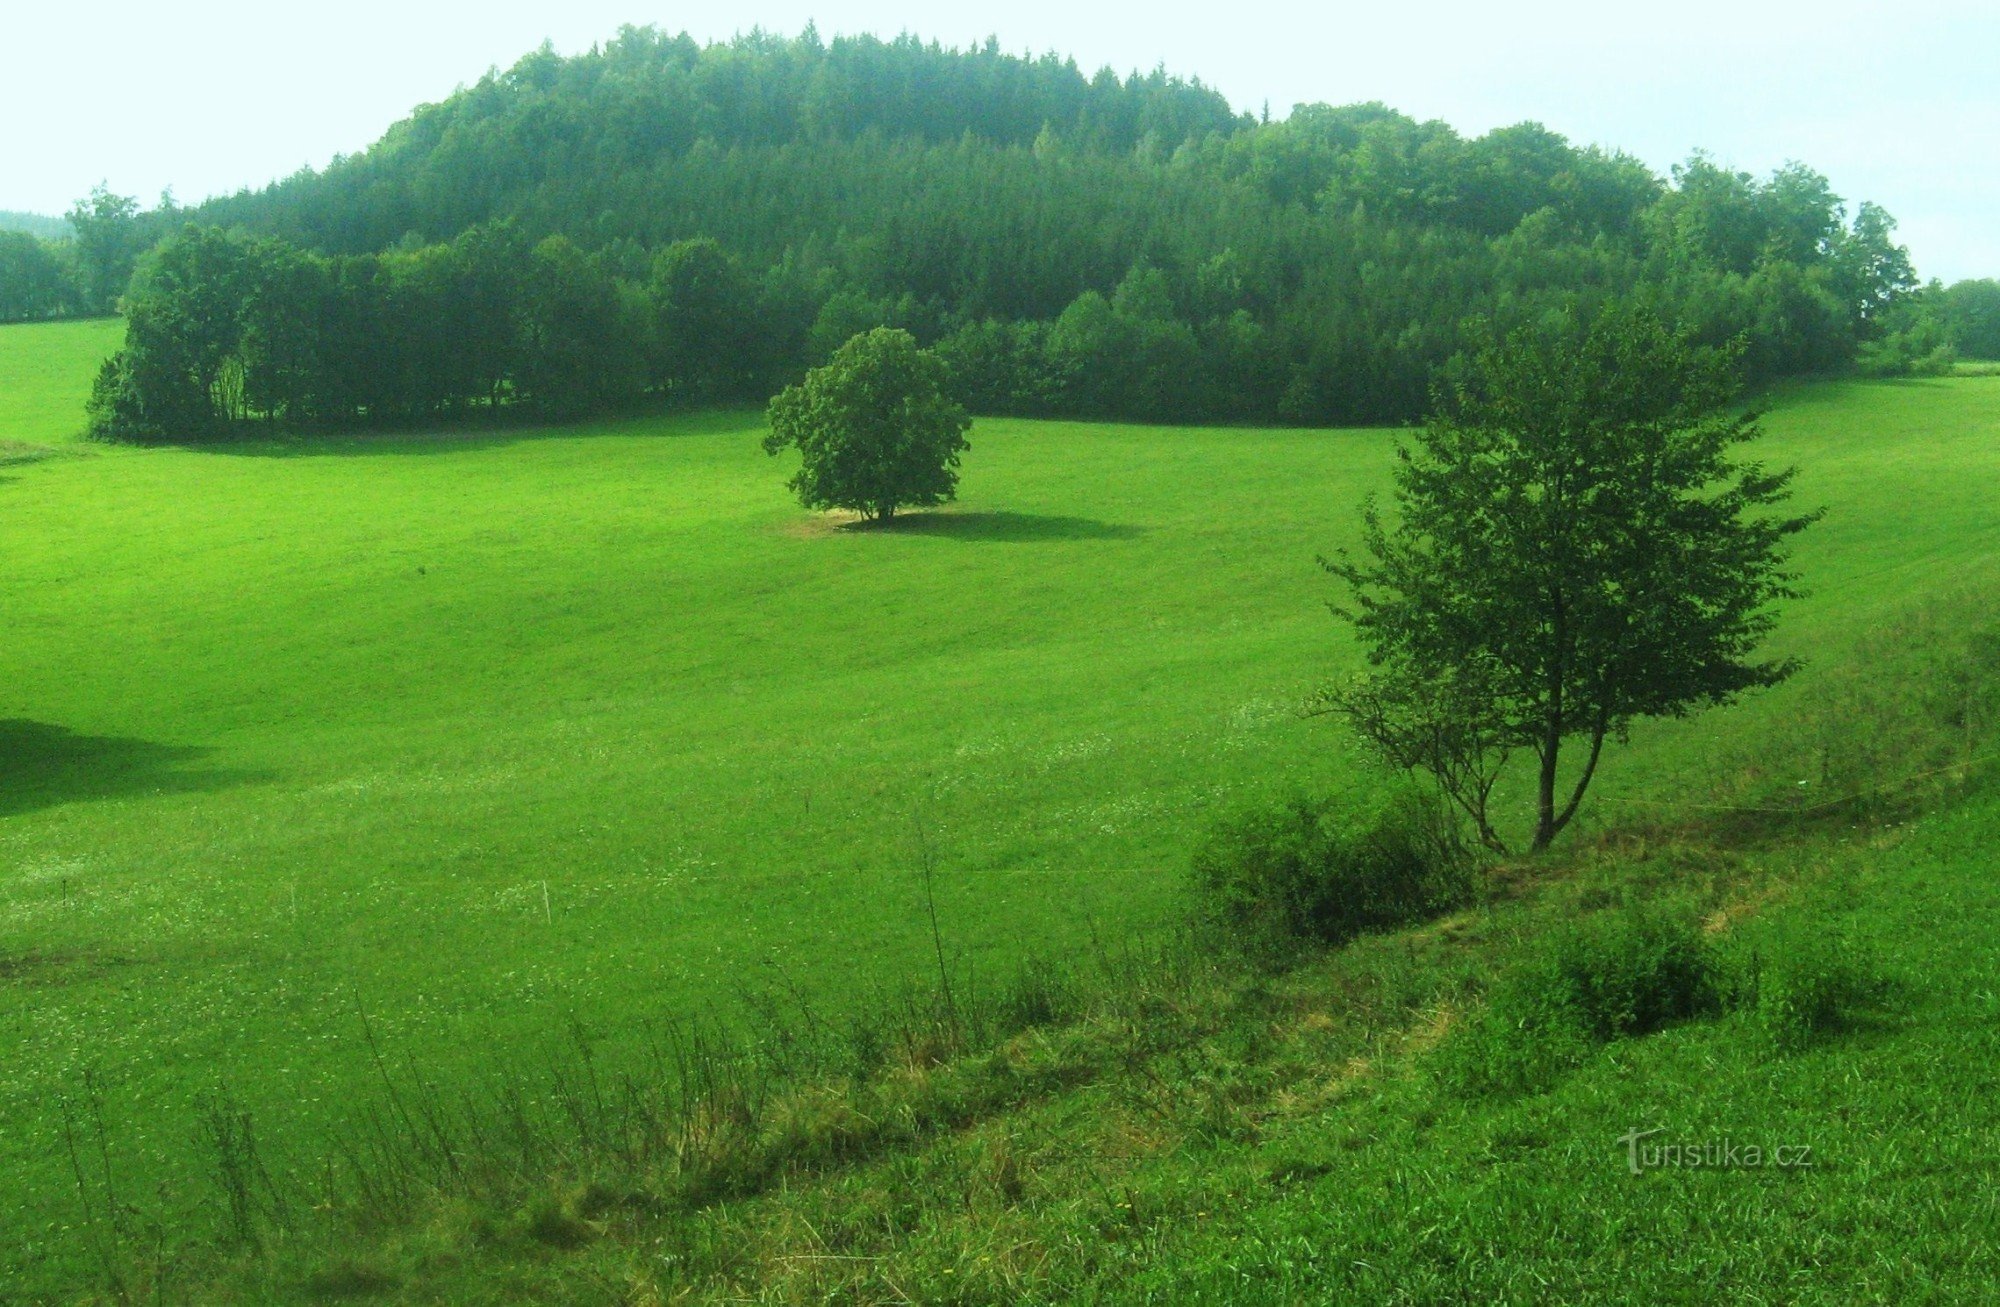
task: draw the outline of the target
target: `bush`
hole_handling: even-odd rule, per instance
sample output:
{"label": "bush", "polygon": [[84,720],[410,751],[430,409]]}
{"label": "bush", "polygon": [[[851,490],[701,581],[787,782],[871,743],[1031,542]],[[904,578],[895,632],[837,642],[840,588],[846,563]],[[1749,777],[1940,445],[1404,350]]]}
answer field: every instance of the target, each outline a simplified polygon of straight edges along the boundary
{"label": "bush", "polygon": [[1568,1024],[1594,1043],[1650,1033],[1672,1022],[1716,1011],[1719,1006],[1717,958],[1698,928],[1690,919],[1651,912],[1631,912],[1557,933],[1538,957],[1519,973],[1501,997],[1521,1015],[1539,1014]]}
{"label": "bush", "polygon": [[1907,331],[1893,332],[1878,341],[1863,342],[1857,351],[1855,363],[1856,372],[1865,377],[1933,377],[1950,375],[1954,371],[1958,354],[1942,337],[1941,328],[1929,323]]}
{"label": "bush", "polygon": [[1447,815],[1436,801],[1406,790],[1375,809],[1354,814],[1326,800],[1298,797],[1272,809],[1249,813],[1217,826],[1198,849],[1191,863],[1197,890],[1207,914],[1244,944],[1264,947],[1314,941],[1339,945],[1365,932],[1387,929],[1431,917],[1466,902],[1471,890],[1471,864]]}
{"label": "bush", "polygon": [[1580,1062],[1595,1047],[1619,1038],[1646,1034],[1677,1021],[1720,1011],[1723,997],[1719,959],[1692,920],[1653,912],[1624,912],[1555,933],[1500,980],[1486,1008],[1446,1049],[1443,1069],[1447,1083],[1462,1091],[1533,1091],[1547,1086],[1558,1074]]}

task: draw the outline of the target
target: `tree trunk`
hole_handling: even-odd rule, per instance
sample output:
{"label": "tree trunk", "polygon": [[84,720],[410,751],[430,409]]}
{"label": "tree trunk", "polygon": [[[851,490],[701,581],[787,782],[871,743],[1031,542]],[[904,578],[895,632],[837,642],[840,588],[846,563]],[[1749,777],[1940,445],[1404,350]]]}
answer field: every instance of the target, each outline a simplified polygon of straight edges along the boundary
{"label": "tree trunk", "polygon": [[1585,764],[1562,813],[1557,816],[1551,835],[1558,834],[1567,826],[1576,813],[1593,777],[1601,755],[1602,747],[1608,731],[1608,714],[1600,713],[1593,729],[1590,748]]}
{"label": "tree trunk", "polygon": [[1594,775],[1608,730],[1607,720],[1601,716],[1593,728],[1589,752],[1582,772],[1575,784],[1566,804],[1559,814],[1555,809],[1556,758],[1558,741],[1553,739],[1548,742],[1539,778],[1538,805],[1538,823],[1532,851],[1543,851],[1574,817]]}
{"label": "tree trunk", "polygon": [[1540,768],[1538,778],[1537,807],[1537,824],[1530,851],[1538,853],[1546,849],[1559,829],[1555,807],[1555,795],[1560,744],[1560,731],[1552,729],[1546,737],[1540,750]]}
{"label": "tree trunk", "polygon": [[1565,725],[1565,665],[1568,652],[1566,606],[1562,592],[1558,589],[1550,595],[1551,654],[1546,673],[1547,701],[1544,710],[1544,734],[1540,749],[1540,770],[1538,780],[1537,825],[1530,852],[1539,853],[1547,848],[1560,828],[1555,807],[1555,793],[1561,744]]}

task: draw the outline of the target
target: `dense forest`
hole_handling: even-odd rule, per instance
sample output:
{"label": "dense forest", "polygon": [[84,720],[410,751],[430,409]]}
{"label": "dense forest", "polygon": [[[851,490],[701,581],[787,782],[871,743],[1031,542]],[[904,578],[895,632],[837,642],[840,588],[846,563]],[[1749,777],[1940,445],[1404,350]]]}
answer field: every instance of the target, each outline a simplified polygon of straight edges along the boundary
{"label": "dense forest", "polygon": [[[1300,107],[1280,122],[1239,115],[1212,89],[1163,74],[1087,76],[1071,62],[896,39],[750,36],[708,46],[643,28],[575,58],[544,49],[398,124],[372,149],[252,192],[148,213],[101,191],[71,214],[70,303],[100,312],[122,296],[129,346],[101,377],[94,409],[100,431],[136,438],[195,438],[249,419],[305,425],[399,422],[511,405],[567,415],[647,402],[760,398],[862,329],[903,326],[944,355],[966,402],[978,411],[1162,420],[1405,421],[1423,414],[1432,383],[1478,333],[1635,298],[1713,342],[1742,336],[1750,380],[1857,368],[1886,373],[1944,369],[1956,350],[1988,352],[1995,283],[1920,287],[1887,213],[1868,202],[1850,208],[1804,165],[1756,179],[1698,155],[1663,179],[1638,162],[1523,123],[1475,138],[1374,105]],[[0,247],[0,317],[56,313],[49,267],[14,279]]]}

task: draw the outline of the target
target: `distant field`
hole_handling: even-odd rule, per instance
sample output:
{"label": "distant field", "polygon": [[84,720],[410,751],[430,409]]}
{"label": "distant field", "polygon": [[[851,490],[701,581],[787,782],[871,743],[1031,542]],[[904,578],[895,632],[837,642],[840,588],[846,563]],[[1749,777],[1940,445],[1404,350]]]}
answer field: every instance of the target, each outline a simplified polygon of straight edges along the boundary
{"label": "distant field", "polygon": [[0,451],[10,442],[45,444],[69,442],[81,434],[84,426],[83,404],[99,366],[123,342],[123,319],[110,318],[68,322],[0,326]]}
{"label": "distant field", "polygon": [[[1355,784],[1355,761],[1335,734],[1293,710],[1314,682],[1350,663],[1313,556],[1348,542],[1359,497],[1385,486],[1392,433],[1150,428],[986,420],[975,426],[959,506],[881,531],[842,530],[789,504],[752,414],[715,414],[542,431],[306,441],[200,451],[96,449],[0,470],[0,1174],[9,1176],[0,1282],[64,1283],[82,1255],[57,1103],[95,1073],[120,1175],[148,1195],[163,1180],[192,1195],[191,1121],[198,1096],[227,1083],[278,1146],[309,1142],[372,1084],[359,1011],[391,1056],[446,1071],[559,1036],[572,1020],[607,1041],[655,1016],[736,1011],[740,991],[790,980],[839,1003],[913,974],[930,948],[920,897],[918,823],[936,856],[938,909],[952,944],[981,969],[1171,920],[1188,840],[1218,808],[1293,785]],[[1876,615],[1923,592],[1994,574],[2000,553],[2000,381],[1967,379],[1814,386],[1778,398],[1768,457],[1802,463],[1801,497],[1832,509],[1802,552],[1815,597],[1788,621],[1780,644],[1834,662]],[[77,431],[90,375],[117,336],[111,322],[0,328],[0,440],[57,444]],[[1785,705],[1782,694],[1731,713],[1649,732],[1608,766],[1606,795],[1671,797],[1675,777]]]}

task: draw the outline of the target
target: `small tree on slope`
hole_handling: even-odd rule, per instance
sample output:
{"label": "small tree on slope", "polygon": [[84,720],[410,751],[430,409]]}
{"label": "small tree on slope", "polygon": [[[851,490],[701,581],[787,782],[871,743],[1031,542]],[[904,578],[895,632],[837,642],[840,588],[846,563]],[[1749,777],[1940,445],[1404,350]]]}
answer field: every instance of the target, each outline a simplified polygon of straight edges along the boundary
{"label": "small tree on slope", "polygon": [[[1398,456],[1392,525],[1371,501],[1363,510],[1365,561],[1322,561],[1349,586],[1350,603],[1335,610],[1352,622],[1374,670],[1324,695],[1324,708],[1343,713],[1392,763],[1430,772],[1474,822],[1485,845],[1505,852],[1489,813],[1489,796],[1511,753],[1531,752],[1538,762],[1533,850],[1545,849],[1573,818],[1597,768],[1604,743],[1641,717],[1683,714],[1785,679],[1796,662],[1752,658],[1773,623],[1772,602],[1795,596],[1783,543],[1819,516],[1778,514],[1793,474],[1732,457],[1758,434],[1756,415],[1735,411],[1737,350],[1704,349],[1641,312],[1613,309],[1585,328],[1516,333],[1481,350],[1466,381],[1439,394],[1436,419]],[[1561,769],[1562,748],[1573,739],[1583,744],[1582,765]]]}
{"label": "small tree on slope", "polygon": [[889,521],[900,506],[933,506],[954,499],[960,455],[970,446],[964,436],[971,419],[949,395],[945,365],[901,329],[879,328],[851,338],[825,366],[811,370],[801,384],[788,387],[771,401],[765,450],[774,455],[789,445],[798,447],[802,465],[789,484],[806,508],[846,508],[875,521]]}

